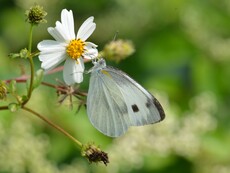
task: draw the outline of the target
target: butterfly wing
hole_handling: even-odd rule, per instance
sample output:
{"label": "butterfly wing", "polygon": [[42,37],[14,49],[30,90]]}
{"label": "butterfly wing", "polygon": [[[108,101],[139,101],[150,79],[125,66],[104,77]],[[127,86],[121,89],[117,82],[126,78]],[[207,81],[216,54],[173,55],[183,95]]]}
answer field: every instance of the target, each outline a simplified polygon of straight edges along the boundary
{"label": "butterfly wing", "polygon": [[165,115],[163,109],[157,99],[153,97],[150,93],[126,74],[121,71],[111,67],[106,67],[101,70],[96,71],[91,74],[90,82],[87,99],[87,113],[91,122],[99,131],[108,136],[115,137],[119,136],[126,132],[129,126],[137,126],[149,124],[158,122],[164,119]]}
{"label": "butterfly wing", "polygon": [[129,120],[127,120],[128,112],[125,101],[121,92],[119,88],[115,82],[110,75],[102,73],[104,72],[100,70],[95,72],[91,73],[90,82],[87,99],[87,113],[90,120],[94,127],[104,134],[108,136],[115,137],[122,135],[128,128],[128,124]]}
{"label": "butterfly wing", "polygon": [[127,124],[130,126],[138,126],[155,123],[160,121],[164,119],[165,118],[165,114],[162,107],[156,98],[139,84],[131,78],[125,73],[119,70],[112,67],[107,67],[106,69],[107,71],[111,76],[114,82],[117,86],[122,94],[123,97],[128,111],[128,116],[127,120],[128,120]]}

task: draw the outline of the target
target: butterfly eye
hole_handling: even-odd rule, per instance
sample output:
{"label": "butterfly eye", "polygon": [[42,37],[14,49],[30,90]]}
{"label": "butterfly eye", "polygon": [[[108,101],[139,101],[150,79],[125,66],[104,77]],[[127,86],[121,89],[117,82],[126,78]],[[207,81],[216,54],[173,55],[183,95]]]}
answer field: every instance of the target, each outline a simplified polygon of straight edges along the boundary
{"label": "butterfly eye", "polygon": [[100,66],[101,65],[105,64],[105,61],[102,57],[99,61]]}

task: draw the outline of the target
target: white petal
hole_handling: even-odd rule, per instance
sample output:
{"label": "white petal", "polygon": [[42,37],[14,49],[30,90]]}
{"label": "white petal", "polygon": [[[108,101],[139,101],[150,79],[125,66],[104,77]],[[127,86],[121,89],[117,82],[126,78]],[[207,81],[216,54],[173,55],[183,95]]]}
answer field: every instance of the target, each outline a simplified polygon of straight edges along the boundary
{"label": "white petal", "polygon": [[73,39],[75,39],[74,27],[74,23],[72,11],[68,11],[65,9],[63,9],[61,15],[61,22],[59,21],[56,22],[56,24],[55,28],[51,27],[48,28],[48,32],[52,35],[54,39],[60,42],[67,42]]}
{"label": "white petal", "polygon": [[62,9],[61,16],[61,20],[63,27],[66,32],[67,36],[66,34],[66,39],[69,40],[74,39],[75,37],[74,26],[74,22],[72,10],[69,11],[65,9],[63,11]]}
{"label": "white petal", "polygon": [[66,54],[65,52],[59,53],[61,52],[55,52],[51,53],[47,53],[41,54],[38,56],[40,61],[42,61],[41,67],[46,71],[48,71],[56,67],[57,66],[66,59]]}
{"label": "white petal", "polygon": [[50,27],[47,29],[51,36],[56,40],[60,42],[65,42],[66,41],[62,33],[59,33],[61,32],[56,29],[57,28]]}
{"label": "white petal", "polygon": [[75,83],[81,83],[83,80],[84,64],[83,59],[81,58],[79,58],[77,62],[74,60],[70,58],[68,58],[65,63],[64,65],[63,76],[64,80],[67,85],[71,85]]}
{"label": "white petal", "polygon": [[84,41],[92,34],[96,27],[96,24],[93,22],[94,18],[95,17],[89,17],[80,27],[77,34],[77,39],[79,39],[79,38],[83,41]]}
{"label": "white petal", "polygon": [[62,43],[52,40],[44,40],[40,42],[39,42],[37,46],[37,48],[42,52],[40,53],[47,52],[62,52],[66,50],[66,48],[67,44]]}
{"label": "white petal", "polygon": [[95,48],[99,46],[91,42],[85,42],[86,46],[90,48]]}
{"label": "white petal", "polygon": [[[56,27],[54,29],[56,30],[57,34],[58,36],[58,34],[61,35],[61,39],[62,37],[64,41],[68,41],[72,39],[68,37],[70,36],[69,35],[68,31],[64,25],[58,21],[56,23]],[[74,38],[75,37],[71,38],[74,39]]]}
{"label": "white petal", "polygon": [[43,40],[45,41],[41,41],[37,46],[40,51],[41,51],[38,57],[40,61],[42,61],[41,67],[45,70],[47,71],[50,70],[55,67],[63,61],[66,57],[66,49],[65,44],[57,42],[58,41],[50,40]]}
{"label": "white petal", "polygon": [[98,55],[98,51],[96,47],[98,46],[93,43],[89,42],[85,42],[86,44],[87,45],[83,48],[85,48],[85,53],[84,51],[83,57],[87,59],[93,59],[97,57]]}

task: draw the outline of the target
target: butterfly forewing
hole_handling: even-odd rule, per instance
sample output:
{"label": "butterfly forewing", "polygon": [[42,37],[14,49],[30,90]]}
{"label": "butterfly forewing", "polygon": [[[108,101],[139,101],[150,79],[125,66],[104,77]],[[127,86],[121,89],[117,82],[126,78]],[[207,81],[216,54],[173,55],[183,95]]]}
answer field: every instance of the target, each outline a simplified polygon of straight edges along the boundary
{"label": "butterfly forewing", "polygon": [[104,74],[100,71],[91,74],[90,83],[87,99],[87,113],[92,124],[100,131],[104,134],[108,136],[115,137],[122,135],[128,128],[127,123],[125,119],[127,112],[126,106],[122,95],[118,87],[116,86],[115,81],[113,81],[111,77]]}
{"label": "butterfly forewing", "polygon": [[164,112],[159,102],[152,95],[139,84],[131,78],[125,73],[121,71],[111,67],[107,67],[106,70],[109,72],[116,84],[119,88],[122,94],[126,104],[128,110],[128,114],[130,122],[130,125],[135,126],[150,124],[158,122],[164,119]]}

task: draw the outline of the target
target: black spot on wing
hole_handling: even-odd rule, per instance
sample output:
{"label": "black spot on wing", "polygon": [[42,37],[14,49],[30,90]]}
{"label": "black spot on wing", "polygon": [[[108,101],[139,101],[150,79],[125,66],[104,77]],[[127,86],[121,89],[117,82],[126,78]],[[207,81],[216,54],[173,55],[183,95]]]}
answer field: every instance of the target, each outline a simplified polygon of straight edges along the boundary
{"label": "black spot on wing", "polygon": [[133,107],[132,108],[133,112],[138,112],[139,110],[138,106],[135,104],[131,106]]}
{"label": "black spot on wing", "polygon": [[162,121],[165,117],[165,114],[163,108],[159,102],[156,98],[152,98],[154,99],[148,99],[145,105],[146,105],[147,109],[148,108],[153,104],[155,105],[160,115]]}

